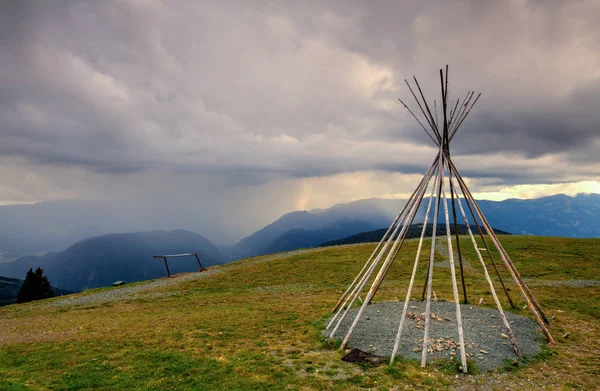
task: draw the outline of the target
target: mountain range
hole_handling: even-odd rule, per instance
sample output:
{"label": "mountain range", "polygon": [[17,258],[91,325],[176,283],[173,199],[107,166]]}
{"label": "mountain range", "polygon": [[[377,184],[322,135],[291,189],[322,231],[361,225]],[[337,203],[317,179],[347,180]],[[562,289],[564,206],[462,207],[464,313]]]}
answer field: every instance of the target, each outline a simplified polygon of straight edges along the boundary
{"label": "mountain range", "polygon": [[[208,240],[197,234],[182,230],[173,231],[155,231],[120,234],[109,234],[85,239],[60,252],[50,252],[40,256],[26,256],[13,261],[0,264],[0,275],[15,278],[23,278],[28,269],[41,267],[54,287],[78,292],[86,289],[107,286],[118,280],[130,282],[163,277],[167,274],[163,260],[153,258],[154,255],[181,253],[198,253],[204,267],[222,263],[222,257],[218,249]],[[194,257],[174,258],[169,263],[171,273],[197,271],[199,267]]]}
{"label": "mountain range", "polygon": [[[383,237],[388,229],[387,228],[364,232],[344,238],[326,242],[321,244],[320,247],[326,247],[331,246],[352,244],[361,243],[379,242]],[[411,225],[406,234],[406,239],[420,237],[422,231],[423,223]],[[436,228],[436,236],[446,235],[446,226],[438,224]],[[468,234],[468,230],[465,224],[458,224],[458,233],[461,235]],[[433,224],[428,222],[425,232],[425,237],[431,237],[433,230]],[[510,233],[500,230],[494,228],[494,232],[499,235],[509,235]],[[451,235],[455,233],[454,225],[450,225],[450,229]],[[475,228],[472,228],[474,234],[477,235]]]}
{"label": "mountain range", "polygon": [[[22,279],[29,268],[42,267],[55,287],[75,291],[108,285],[117,280],[129,282],[160,277],[166,274],[163,263],[151,256],[164,253],[199,252],[206,266],[241,258],[301,248],[315,247],[323,244],[350,243],[358,241],[377,241],[402,207],[405,201],[396,199],[368,199],[336,205],[330,208],[288,213],[232,246],[221,246],[218,250],[207,238],[186,230],[164,231],[149,231],[129,233],[108,233],[117,226],[122,230],[136,225],[127,214],[120,215],[117,211],[95,203],[75,202],[62,202],[0,207],[0,276]],[[490,223],[495,229],[514,234],[556,236],[580,238],[600,237],[600,194],[581,194],[574,197],[559,195],[527,200],[513,199],[498,202],[482,200],[478,202]],[[195,259],[179,258],[170,263],[173,273],[197,270]],[[415,222],[422,221],[425,205],[422,205]]]}
{"label": "mountain range", "polygon": [[188,207],[168,202],[161,206],[147,206],[142,199],[135,205],[112,202],[77,200],[68,200],[64,201],[45,201],[33,204],[9,205],[0,206],[0,263],[10,261],[22,256],[43,253],[50,251],[61,251],[77,242],[90,237],[113,233],[125,233],[149,231],[158,229],[167,231],[179,229],[195,232],[214,241],[233,243],[243,235],[230,226],[235,223],[219,215],[219,219],[207,215],[206,208],[192,209]]}
{"label": "mountain range", "polygon": [[340,204],[327,209],[292,212],[284,215],[277,220],[251,235],[243,239],[234,246],[223,251],[235,259],[242,257],[246,257],[300,248],[317,246],[325,241],[332,240],[352,235],[358,232],[380,228],[389,224],[390,219],[386,212],[375,203],[356,203]]}
{"label": "mountain range", "polygon": [[[405,200],[391,199],[367,199],[333,206],[332,208],[288,213],[255,233],[243,239],[234,246],[222,250],[232,259],[306,247],[314,247],[326,242],[365,232],[387,227],[404,205]],[[509,199],[502,201],[494,201],[482,200],[478,203],[487,219],[495,229],[519,235],[556,236],[579,238],[587,238],[600,237],[600,194],[580,194],[574,197],[560,194],[536,199]],[[415,221],[422,221],[426,206],[422,204]]]}

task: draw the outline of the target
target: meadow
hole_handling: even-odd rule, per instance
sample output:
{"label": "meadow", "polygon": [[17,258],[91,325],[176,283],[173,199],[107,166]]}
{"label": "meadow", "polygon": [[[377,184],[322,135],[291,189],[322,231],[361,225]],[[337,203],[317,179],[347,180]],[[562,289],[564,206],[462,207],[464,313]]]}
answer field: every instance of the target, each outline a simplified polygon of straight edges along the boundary
{"label": "meadow", "polygon": [[[324,323],[334,304],[374,249],[374,243],[324,248],[249,259],[211,268],[196,278],[173,277],[172,283],[133,295],[112,300],[81,302],[70,306],[60,305],[62,298],[0,308],[0,390],[249,390],[458,389],[472,390],[487,389],[597,389],[600,379],[600,239],[571,239],[540,237],[501,236],[501,241],[552,321],[550,330],[557,344],[545,348],[540,356],[505,366],[499,371],[464,375],[442,362],[422,368],[415,362],[401,359],[392,365],[373,367],[342,362],[343,353],[333,342],[322,339]],[[417,243],[408,241],[377,295],[376,300],[402,300],[406,292]],[[469,262],[465,275],[471,303],[484,297],[484,307],[494,305],[469,240],[466,236],[460,240],[464,255]],[[439,299],[451,300],[452,294],[449,269],[435,268],[434,288]],[[528,316],[514,284],[508,283],[516,308],[509,311]],[[418,299],[426,271],[420,267],[413,299]],[[101,294],[118,288],[103,288],[76,295],[83,297]],[[508,311],[507,301],[497,283],[498,294]],[[437,254],[436,262],[444,262],[443,254]]]}

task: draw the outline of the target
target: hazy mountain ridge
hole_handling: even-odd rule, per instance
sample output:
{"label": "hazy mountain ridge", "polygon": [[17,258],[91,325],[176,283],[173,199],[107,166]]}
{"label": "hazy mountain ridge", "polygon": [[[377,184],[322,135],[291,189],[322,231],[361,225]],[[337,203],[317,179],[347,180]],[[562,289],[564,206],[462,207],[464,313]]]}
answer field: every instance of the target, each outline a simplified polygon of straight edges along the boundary
{"label": "hazy mountain ridge", "polygon": [[591,238],[600,237],[600,194],[579,194],[573,197],[562,194],[528,200],[510,199],[498,202],[483,200],[477,201],[492,226],[517,234],[524,234],[540,236],[557,236],[579,238]]}
{"label": "hazy mountain ridge", "polygon": [[[351,244],[375,242],[379,242],[387,232],[388,228],[381,229],[359,233],[348,237],[322,243],[319,247],[326,247],[330,246]],[[414,224],[410,226],[406,235],[406,238],[419,238],[422,232],[423,224]],[[445,237],[446,233],[446,228],[444,224],[440,225],[438,224],[436,228],[436,235]],[[465,224],[458,224],[458,233],[461,235],[468,234],[468,230]],[[428,222],[425,232],[425,237],[431,237],[433,230],[433,224]],[[508,232],[503,231],[494,228],[494,232],[499,235],[512,235]],[[451,234],[455,233],[454,225],[452,223],[450,227]],[[473,234],[477,235],[476,230]]]}
{"label": "hazy mountain ridge", "polygon": [[293,229],[285,232],[274,239],[261,251],[263,254],[279,252],[303,248],[307,248],[319,246],[325,240],[333,240],[341,237],[345,237],[351,235],[358,230],[361,230],[367,227],[377,228],[372,224],[367,223],[361,220],[347,220],[341,219],[328,226],[313,230],[308,230],[301,228]]}
{"label": "hazy mountain ridge", "polygon": [[[318,209],[289,213],[250,236],[243,239],[228,252],[231,258],[260,255],[272,252],[308,247],[389,226],[406,201],[395,199],[365,199],[337,205],[327,209]],[[572,197],[562,194],[534,199],[509,199],[502,201],[479,200],[478,203],[487,219],[495,229],[515,234],[543,236],[558,236],[578,238],[587,238],[600,237],[600,194],[582,194]],[[419,209],[415,222],[422,221],[426,206],[424,202]],[[337,224],[345,229],[327,229]],[[465,211],[469,212],[463,200]],[[323,240],[318,242],[319,234]]]}
{"label": "hazy mountain ridge", "polygon": [[[120,213],[118,209],[97,202],[75,201],[57,201],[26,205],[1,206],[0,212],[0,268],[20,255],[62,250],[75,243],[89,237],[115,232],[147,231],[135,228],[160,221],[154,228],[179,222],[175,216],[168,224],[157,216],[172,214],[173,210],[158,211],[155,217],[142,220],[130,213]],[[325,242],[340,239],[360,233],[387,227],[402,207],[406,200],[394,199],[365,199],[336,205],[329,208],[288,213],[232,246],[220,248],[229,260],[304,247],[313,247]],[[600,237],[600,194],[581,194],[574,197],[559,194],[552,196],[529,200],[511,199],[500,201],[479,200],[478,202],[491,225],[498,229],[516,234],[574,237]],[[180,221],[184,228],[197,218],[198,211],[188,218],[188,222]],[[35,262],[46,262],[45,258],[52,259],[53,255],[49,254],[41,257],[34,257]],[[425,205],[421,205],[416,222],[422,221]],[[217,224],[210,230],[215,232],[225,229]],[[24,261],[30,257],[22,257]],[[16,278],[24,278],[19,274]]]}
{"label": "hazy mountain ridge", "polygon": [[179,229],[195,232],[212,240],[233,241],[239,238],[239,234],[227,227],[225,223],[221,225],[210,219],[202,209],[191,209],[180,205],[145,206],[142,201],[137,205],[110,202],[75,200],[45,201],[33,204],[11,205],[0,206],[0,263],[13,260],[19,257],[52,251],[62,251],[75,243],[90,237],[114,233],[144,232],[158,229],[167,231]]}
{"label": "hazy mountain ridge", "polygon": [[389,224],[389,219],[383,214],[372,208],[362,209],[356,209],[340,204],[326,210],[312,211],[300,211],[288,213],[251,235],[243,239],[227,251],[234,258],[253,256],[296,248],[316,246],[324,241],[316,238],[320,235],[331,240]]}
{"label": "hazy mountain ridge", "polygon": [[[22,279],[29,268],[42,267],[53,286],[73,291],[81,290],[109,285],[118,280],[129,282],[151,279],[166,276],[164,261],[151,257],[155,255],[194,252],[198,253],[205,267],[222,263],[222,255],[211,242],[199,235],[188,231],[177,230],[168,232],[164,231],[153,231],[122,234],[111,234],[89,238],[75,244],[62,252],[45,254],[44,256],[28,256],[0,265],[0,275]],[[192,257],[173,259],[169,264],[172,273],[176,273],[199,270],[197,261]]]}

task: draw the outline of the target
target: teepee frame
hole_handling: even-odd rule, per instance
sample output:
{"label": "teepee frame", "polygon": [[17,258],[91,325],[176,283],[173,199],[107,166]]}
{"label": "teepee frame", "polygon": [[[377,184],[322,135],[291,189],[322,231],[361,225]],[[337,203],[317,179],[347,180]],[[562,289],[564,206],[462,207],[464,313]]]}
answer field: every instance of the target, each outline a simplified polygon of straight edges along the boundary
{"label": "teepee frame", "polygon": [[[555,343],[546,325],[550,322],[535,297],[515,267],[451,159],[449,144],[481,95],[469,90],[463,99],[448,105],[448,65],[444,71],[440,69],[441,97],[439,117],[437,101],[433,101],[433,113],[415,76],[414,78],[415,90],[407,80],[405,81],[425,120],[426,126],[404,102],[400,101],[439,149],[432,164],[359,273],[338,301],[333,310],[334,314],[326,329],[333,327],[329,337],[334,337],[342,322],[358,299],[362,300],[362,304],[343,340],[340,348],[344,350],[366,307],[371,302],[405,241],[406,235],[431,183],[432,190],[430,195],[411,276],[390,362],[391,364],[397,355],[409,303],[423,246],[423,241],[433,203],[433,225],[429,258],[423,292],[421,298],[426,301],[425,322],[421,366],[425,367],[427,360],[429,331],[430,327],[433,268],[438,220],[441,203],[445,217],[445,229],[456,313],[462,371],[467,374],[466,353],[454,255],[454,243],[456,247],[464,304],[468,303],[458,229],[457,209],[463,219],[497,308],[516,355],[521,355],[517,343],[498,297],[484,258],[486,254],[493,267],[496,275],[511,306],[515,307],[492,254],[488,239],[497,251],[527,307],[550,343]],[[449,189],[455,236],[453,243],[450,225],[446,185]],[[461,201],[466,204],[477,233],[473,233]],[[360,296],[369,282],[371,284],[363,301]],[[475,235],[479,236],[485,248],[479,248]],[[459,198],[459,189],[463,199]]]}

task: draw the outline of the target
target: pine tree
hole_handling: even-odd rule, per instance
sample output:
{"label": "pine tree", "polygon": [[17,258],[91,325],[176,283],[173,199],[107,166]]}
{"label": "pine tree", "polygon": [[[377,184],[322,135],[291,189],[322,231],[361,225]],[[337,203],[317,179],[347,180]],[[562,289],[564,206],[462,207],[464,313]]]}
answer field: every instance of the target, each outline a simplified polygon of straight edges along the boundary
{"label": "pine tree", "polygon": [[34,273],[31,267],[26,275],[25,279],[17,296],[17,303],[24,303],[32,301],[54,297],[55,294],[47,277],[43,275],[43,271],[39,266]]}

